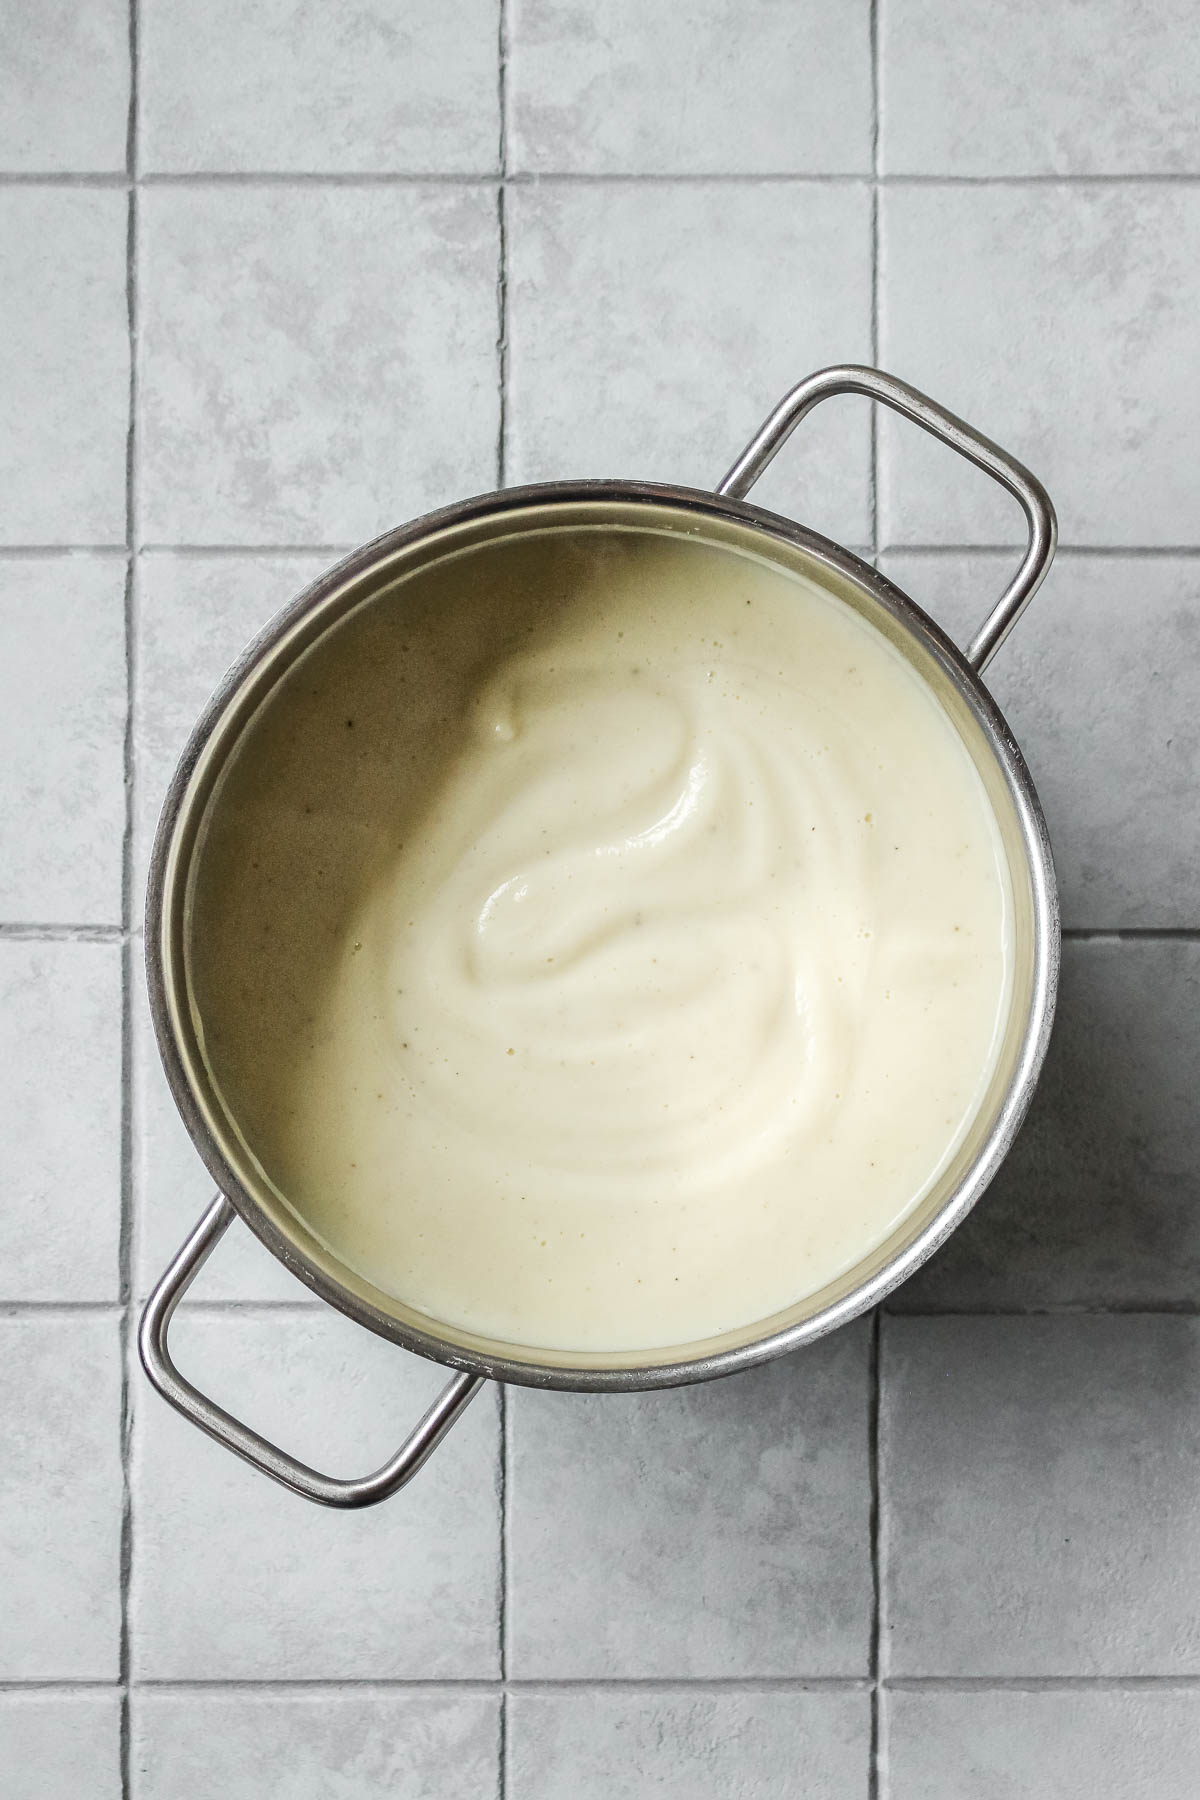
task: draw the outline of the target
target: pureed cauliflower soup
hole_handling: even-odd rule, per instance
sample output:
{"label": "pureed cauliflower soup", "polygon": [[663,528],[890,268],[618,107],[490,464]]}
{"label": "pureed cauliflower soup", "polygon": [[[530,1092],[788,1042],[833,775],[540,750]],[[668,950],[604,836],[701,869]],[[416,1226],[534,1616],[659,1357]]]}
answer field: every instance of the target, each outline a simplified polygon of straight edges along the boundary
{"label": "pureed cauliflower soup", "polygon": [[192,886],[187,956],[191,1003],[211,1075],[246,1147],[272,1187],[343,1265],[437,1322],[527,1347],[613,1353],[691,1343],[778,1313],[861,1261],[930,1190],[972,1121],[996,1063],[1011,1000],[1012,910],[1007,863],[982,781],[954,726],[911,666],[875,627],[810,580],[741,551],[645,528],[546,530],[448,558],[362,604],[299,659],[249,725],[211,804]]}

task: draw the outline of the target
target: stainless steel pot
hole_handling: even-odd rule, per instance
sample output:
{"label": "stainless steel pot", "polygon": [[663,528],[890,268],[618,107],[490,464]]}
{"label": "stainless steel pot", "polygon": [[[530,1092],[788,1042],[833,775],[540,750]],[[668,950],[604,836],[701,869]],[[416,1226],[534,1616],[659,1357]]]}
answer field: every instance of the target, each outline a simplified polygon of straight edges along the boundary
{"label": "stainless steel pot", "polygon": [[[374,542],[327,573],[278,616],[230,672],[199,719],[170,787],[151,857],[145,936],[151,1010],[165,1070],[182,1117],[220,1192],[153,1292],[141,1322],[139,1349],[148,1377],[166,1399],[207,1433],[295,1492],[327,1505],[356,1508],[387,1498],[418,1471],[486,1378],[565,1390],[626,1391],[711,1379],[780,1356],[832,1330],[874,1305],[925,1261],[969,1211],[1003,1160],[1027,1108],[1046,1050],[1054,1004],[1061,937],[1051,853],[1039,802],[1019,750],[979,676],[1042,581],[1055,550],[1055,514],[1041,485],[1020,464],[958,419],[899,380],[869,368],[843,367],[817,372],[786,395],[713,493],[661,485],[613,481],[554,483],[492,493],[431,514]],[[641,1355],[555,1353],[484,1340],[422,1316],[339,1264],[265,1184],[227,1120],[205,1067],[185,989],[184,940],[189,874],[206,808],[247,722],[297,658],[353,608],[431,562],[535,530],[577,529],[590,523],[652,528],[745,548],[814,579],[876,626],[906,655],[951,718],[984,780],[1009,858],[1016,916],[1016,967],[1011,1020],[993,1082],[962,1145],[938,1184],[889,1239],[839,1280],[777,1316],[714,1340]],[[237,1214],[301,1281],[348,1316],[396,1343],[458,1371],[397,1454],[367,1478],[344,1480],[321,1475],[290,1457],[202,1395],[173,1365],[166,1338],[175,1307]],[[963,656],[911,600],[859,558],[799,525],[746,503],[744,496],[804,416],[821,400],[846,392],[890,405],[990,474],[1020,501],[1029,541],[1019,569]]]}

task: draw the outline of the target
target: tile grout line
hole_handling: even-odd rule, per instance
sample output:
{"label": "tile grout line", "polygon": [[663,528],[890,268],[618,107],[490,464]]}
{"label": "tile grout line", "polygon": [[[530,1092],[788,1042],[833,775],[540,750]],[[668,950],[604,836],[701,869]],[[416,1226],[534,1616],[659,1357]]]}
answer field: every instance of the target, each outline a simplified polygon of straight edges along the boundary
{"label": "tile grout line", "polygon": [[[871,1684],[862,1678],[847,1676],[741,1677],[680,1676],[635,1678],[533,1678],[508,1682],[509,1689],[532,1694],[613,1692],[681,1694],[708,1693],[869,1693]],[[1164,1673],[1129,1675],[990,1675],[968,1676],[924,1675],[885,1677],[880,1685],[888,1693],[930,1692],[959,1693],[1089,1693],[1200,1692],[1200,1674]],[[138,1693],[183,1694],[254,1692],[283,1696],[296,1692],[377,1691],[387,1693],[497,1693],[498,1683],[486,1678],[407,1678],[333,1676],[316,1678],[161,1678],[131,1682]],[[0,1694],[97,1692],[111,1694],[118,1691],[119,1683],[91,1678],[0,1679]]]}
{"label": "tile grout line", "polygon": [[868,1800],[881,1800],[880,1776],[881,1768],[880,1744],[881,1734],[881,1616],[882,1594],[881,1554],[881,1490],[879,1453],[880,1431],[880,1365],[883,1310],[877,1306],[871,1316],[868,1371],[868,1420],[869,1546],[871,1589],[871,1610],[869,1636],[870,1718],[868,1781]]}
{"label": "tile grout line", "polygon": [[[481,187],[497,184],[583,186],[608,185],[777,185],[855,187],[874,186],[903,188],[1049,188],[1184,187],[1200,185],[1200,172],[1169,171],[953,175],[895,171],[891,173],[792,171],[616,171],[518,170],[501,174],[494,170],[436,171],[200,170],[148,172],[136,178],[137,186],[176,188],[259,186],[386,187],[439,186]],[[117,171],[0,172],[0,188],[129,189],[135,178]]]}
{"label": "tile grout line", "polygon": [[0,188],[68,188],[120,190],[129,188],[130,183],[128,172],[114,171],[107,172],[66,170],[33,172],[0,171]]}
{"label": "tile grout line", "polygon": [[[810,1692],[867,1693],[870,1684],[864,1678],[849,1676],[735,1677],[681,1675],[672,1677],[580,1677],[515,1679],[503,1684],[513,1691],[543,1695],[605,1691],[640,1693],[691,1693],[698,1689],[708,1692],[781,1693]],[[395,1678],[367,1676],[328,1676],[308,1678],[153,1678],[133,1683],[138,1692],[183,1692],[262,1691],[284,1694],[299,1690],[371,1690],[407,1692],[474,1692],[491,1695],[501,1691],[501,1683],[482,1677]],[[6,1685],[17,1688],[39,1685],[57,1687],[81,1685],[111,1689],[112,1683],[54,1681],[42,1683],[15,1682]],[[937,1677],[916,1679],[915,1685],[947,1685]],[[1163,1677],[1177,1683],[1191,1678]]]}
{"label": "tile grout line", "polygon": [[497,1788],[498,1800],[506,1800],[508,1781],[508,1754],[509,1732],[508,1703],[509,1686],[508,1669],[509,1495],[508,1420],[508,1390],[506,1382],[499,1382],[497,1399],[499,1423],[499,1495],[498,1647],[499,1685]]}
{"label": "tile grout line", "polygon": [[[884,1303],[883,1314],[890,1319],[943,1319],[954,1318],[992,1320],[1040,1318],[1062,1320],[1101,1318],[1200,1318],[1200,1300],[1139,1300],[1130,1302],[1086,1303],[1061,1302],[1035,1306],[906,1306]],[[179,1314],[197,1316],[243,1311],[311,1317],[321,1312],[324,1303],[318,1298],[303,1300],[243,1297],[184,1300]],[[122,1315],[123,1307],[121,1300],[0,1299],[0,1317],[17,1317],[35,1314],[69,1313]],[[131,1287],[131,1305],[141,1298]]]}
{"label": "tile grout line", "polygon": [[498,264],[497,275],[497,349],[499,406],[497,432],[497,490],[506,486],[507,434],[508,329],[507,201],[508,171],[507,71],[508,67],[507,18],[507,0],[499,0],[497,31],[498,166],[497,181]]}
{"label": "tile grout line", "polygon": [[[497,360],[498,406],[496,458],[496,489],[504,490],[507,480],[508,384],[509,362],[507,181],[508,177],[508,0],[497,0],[497,107],[498,129],[497,158]],[[508,1392],[502,1381],[497,1390],[498,1428],[498,1602],[497,1619],[499,1692],[498,1705],[496,1786],[497,1800],[506,1800],[508,1785],[509,1738],[508,1693],[508,1593],[509,1569]]]}
{"label": "tile grout line", "polygon": [[0,1694],[9,1695],[44,1692],[73,1695],[79,1692],[111,1694],[118,1692],[120,1686],[116,1681],[82,1677],[32,1677],[28,1679],[7,1678],[0,1680]]}
{"label": "tile grout line", "polygon": [[12,921],[0,923],[0,938],[17,941],[27,940],[49,942],[73,941],[123,943],[128,934],[123,925],[92,925],[80,923],[65,924]]}
{"label": "tile grout line", "polygon": [[[509,22],[506,0],[498,0],[497,9],[497,428],[497,489],[507,485],[507,426],[509,422],[509,235],[507,231],[507,182],[509,175]],[[497,1387],[498,1451],[498,1508],[500,1532],[497,1578],[497,1662],[500,1679],[497,1716],[497,1800],[506,1800],[509,1777],[509,1587],[509,1408],[506,1383]]]}
{"label": "tile grout line", "polygon": [[119,1299],[114,1301],[24,1300],[0,1300],[0,1318],[15,1318],[35,1315],[70,1314],[103,1316],[109,1314],[119,1321],[123,1315],[123,1302]]}
{"label": "tile grout line", "polygon": [[882,1409],[885,1341],[884,1334],[890,1316],[882,1306],[879,1310],[879,1352],[876,1365],[877,1381],[875,1451],[877,1505],[875,1526],[876,1636],[875,1654],[877,1715],[875,1720],[874,1749],[875,1769],[880,1800],[884,1800],[890,1789],[889,1749],[890,1713],[888,1698],[891,1686],[890,1674],[887,1576],[889,1565],[889,1548],[887,1514],[883,1504],[887,1475],[882,1427]]}
{"label": "tile grout line", "polygon": [[[870,0],[868,27],[870,43],[871,91],[870,152],[872,171],[871,183],[870,338],[870,362],[879,368],[880,350],[880,204],[879,177],[880,91],[878,46],[879,0]],[[879,457],[878,406],[873,403],[870,408],[869,442],[870,446],[869,511],[872,563],[876,565],[880,552],[879,509]]]}
{"label": "tile grout line", "polygon": [[955,1318],[985,1320],[1041,1319],[1064,1320],[1118,1318],[1169,1318],[1200,1319],[1200,1301],[1165,1301],[1155,1302],[1137,1301],[1130,1303],[1112,1302],[1105,1304],[1065,1303],[1036,1306],[957,1307],[949,1305],[938,1307],[915,1307],[893,1306],[885,1302],[886,1315],[893,1320]]}
{"label": "tile grout line", "polygon": [[121,1800],[132,1800],[130,1599],[133,1547],[133,1509],[131,1467],[133,1348],[133,1159],[132,1080],[133,1062],[133,858],[135,754],[134,749],[137,596],[136,591],[137,535],[136,451],[138,387],[138,27],[138,0],[130,0],[128,30],[130,87],[126,147],[128,207],[126,255],[126,285],[129,356],[129,407],[125,476],[127,561],[124,606],[126,686],[126,718],[123,750],[125,810],[122,850],[121,1017],[121,1201],[119,1269],[121,1369],[120,1446],[122,1489],[119,1578],[120,1612],[118,1670],[120,1686],[119,1756]]}
{"label": "tile grout line", "polygon": [[[1055,558],[1082,556],[1102,558],[1161,559],[1176,557],[1186,558],[1200,555],[1200,548],[1191,544],[1152,545],[1105,545],[1060,543],[1055,548]],[[972,556],[977,555],[1014,557],[1021,554],[1022,546],[1015,544],[911,543],[898,542],[881,545],[881,555]]]}
{"label": "tile grout line", "polygon": [[[870,1725],[867,1800],[882,1800],[880,1652],[881,1635],[880,1496],[879,1439],[882,1308],[874,1309],[870,1329],[868,1413],[869,1540],[871,1603],[869,1644],[870,1694]],[[870,0],[868,19],[871,82],[870,147],[871,168],[870,361],[877,369],[880,365],[881,285],[880,170],[881,83],[879,49],[880,0]],[[879,488],[880,460],[879,407],[873,403],[870,408],[870,444],[869,507],[872,564],[877,568],[880,552]]]}
{"label": "tile grout line", "polygon": [[1182,1674],[1160,1674],[1156,1675],[1071,1676],[944,1676],[940,1675],[897,1677],[889,1679],[885,1684],[889,1692],[916,1692],[929,1691],[953,1693],[1002,1692],[1052,1693],[1059,1692],[1139,1692],[1173,1690],[1184,1692],[1200,1692],[1200,1675]]}
{"label": "tile grout line", "polygon": [[0,544],[0,559],[12,559],[66,557],[74,555],[103,556],[128,560],[129,552],[127,544],[15,544]]}
{"label": "tile grout line", "polygon": [[1110,940],[1117,941],[1195,941],[1200,935],[1196,927],[1102,927],[1063,927],[1062,936],[1065,941],[1089,942]]}
{"label": "tile grout line", "polygon": [[[321,1312],[326,1303],[315,1297],[308,1300],[287,1300],[266,1298],[188,1299],[181,1302],[180,1315],[196,1315],[245,1310],[312,1316]],[[39,1312],[122,1313],[123,1301],[80,1301],[49,1299],[41,1300],[0,1300],[0,1316]],[[131,1285],[131,1303],[135,1304],[141,1297]]]}
{"label": "tile grout line", "polygon": [[[901,1307],[885,1301],[882,1312],[891,1319],[1200,1319],[1200,1300],[1115,1300],[1098,1303],[1066,1300],[1037,1307]],[[245,1295],[237,1300],[185,1300],[180,1307],[180,1316],[236,1312],[295,1312],[299,1318],[311,1318],[322,1310],[323,1300],[256,1300]],[[33,1312],[111,1312],[121,1317],[122,1300],[0,1300],[0,1318],[20,1318]],[[131,1304],[141,1297],[131,1290]]]}
{"label": "tile grout line", "polygon": [[303,543],[273,543],[246,545],[230,544],[171,544],[144,542],[138,545],[138,558],[148,554],[162,554],[185,558],[222,557],[294,557],[298,558],[327,557],[345,558],[363,546],[350,543],[337,544]]}

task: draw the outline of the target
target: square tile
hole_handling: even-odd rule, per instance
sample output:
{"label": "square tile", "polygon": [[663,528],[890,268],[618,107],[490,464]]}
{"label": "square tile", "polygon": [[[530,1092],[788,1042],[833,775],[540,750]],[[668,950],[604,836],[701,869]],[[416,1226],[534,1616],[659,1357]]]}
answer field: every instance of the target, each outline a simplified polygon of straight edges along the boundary
{"label": "square tile", "polygon": [[0,760],[6,775],[0,794],[0,832],[6,848],[0,867],[0,918],[39,923],[121,923],[122,846],[125,816],[124,747],[126,692],[124,612],[125,564],[116,558],[53,557],[0,561]]}
{"label": "square tile", "polygon": [[[592,476],[634,477],[713,488],[784,392],[812,370],[833,362],[870,360],[870,200],[865,188],[751,183],[549,185],[511,190],[508,210],[509,478],[516,481]],[[817,410],[754,491],[754,499],[853,544],[868,541],[869,422],[865,404],[851,400]]]}
{"label": "square tile", "polygon": [[132,1711],[132,1762],[135,1800],[209,1800],[260,1800],[285,1786],[287,1800],[440,1800],[478,1800],[498,1790],[499,1697],[481,1692],[362,1691],[310,1690],[262,1692],[216,1690],[177,1693],[135,1692]]}
{"label": "square tile", "polygon": [[[485,1389],[411,1486],[378,1507],[355,1513],[332,1512],[289,1493],[201,1434],[138,1380],[132,1469],[135,1515],[132,1605],[135,1677],[142,1680],[494,1679],[498,1672],[497,1590],[499,1577],[498,1432],[495,1395]],[[405,1438],[449,1376],[324,1308],[300,1312],[245,1309],[179,1313],[172,1331],[177,1363],[207,1394],[295,1454],[326,1472],[351,1476],[379,1466]]]}
{"label": "square tile", "polygon": [[[1018,456],[1044,481],[1057,507],[1064,542],[1086,545],[1187,545],[1195,540],[1197,495],[1191,443],[1200,397],[1200,368],[1193,354],[1192,274],[1200,254],[1200,186],[1128,183],[1120,185],[947,186],[887,187],[881,195],[882,273],[881,361]],[[988,478],[918,431],[886,414],[881,420],[881,525],[884,544],[1000,544],[1024,538],[1018,506]]]}
{"label": "square tile", "polygon": [[726,0],[694,0],[689,6],[648,8],[635,0],[610,0],[602,10],[579,6],[575,0],[511,0],[508,27],[509,166],[517,170],[618,173],[870,173],[872,108],[868,5],[865,0],[810,0],[800,9],[788,0],[760,0],[750,13]]}
{"label": "square tile", "polygon": [[58,1692],[36,1690],[0,1692],[0,1767],[4,1772],[5,1800],[115,1800],[121,1800],[120,1739],[120,1699],[117,1692]]}
{"label": "square tile", "polygon": [[129,11],[125,0],[73,0],[69,6],[29,5],[23,0],[0,0],[0,38],[6,49],[0,72],[0,170],[7,172],[125,172],[129,104]]}
{"label": "square tile", "polygon": [[885,173],[987,175],[1191,173],[1200,168],[1200,117],[1195,102],[1198,69],[1194,9],[1189,0],[1140,0],[1132,6],[1119,0],[1035,9],[1018,0],[954,9],[951,21],[941,0],[906,0],[880,9],[881,161]]}
{"label": "square tile", "polygon": [[886,1319],[883,1334],[880,1456],[884,1552],[883,1667],[894,1674],[981,1677],[1191,1675],[1200,1663],[1200,1515],[1195,1502],[1200,1470],[1200,1319],[1121,1315],[1024,1318]]}
{"label": "square tile", "polygon": [[864,1675],[868,1672],[871,1599],[867,1441],[869,1327],[861,1321],[791,1357],[742,1375],[686,1388],[631,1395],[584,1396],[511,1390],[508,1403],[509,1479],[509,1674],[521,1678],[675,1678]]}
{"label": "square tile", "polygon": [[670,1692],[619,1690],[514,1691],[509,1700],[508,1800],[640,1800],[652,1793],[664,1800],[726,1800],[734,1794],[769,1800],[867,1800],[870,1751],[870,1699],[866,1693],[823,1690],[714,1692],[699,1685]]}
{"label": "square tile", "polygon": [[496,168],[499,142],[498,0],[408,0],[401,8],[384,0],[357,0],[351,8],[311,6],[300,0],[269,0],[249,8],[234,0],[141,0],[139,44],[142,166],[151,171],[481,172]]}
{"label": "square tile", "polygon": [[126,446],[129,418],[129,351],[126,282],[127,199],[123,192],[10,186],[0,191],[0,313],[6,324],[0,343],[0,389],[5,401],[0,433],[0,487],[5,499],[0,544],[122,544],[126,533]]}
{"label": "square tile", "polygon": [[887,1302],[893,1308],[1194,1307],[1200,1297],[1200,942],[1088,940],[1065,943],[1060,998],[1049,1056],[1027,1122],[991,1187],[941,1251]]}
{"label": "square tile", "polygon": [[1194,1691],[1143,1689],[1125,1692],[1101,1691],[898,1692],[887,1695],[889,1800],[963,1800],[963,1796],[987,1796],[987,1800],[1097,1800],[1097,1796],[1120,1796],[1120,1800],[1194,1800],[1200,1755],[1200,1696]]}
{"label": "square tile", "polygon": [[[1190,927],[1200,923],[1200,811],[1193,800],[1200,784],[1200,558],[1063,555],[985,677],[1026,756],[1048,815],[1066,927]],[[880,559],[880,567],[964,645],[989,611],[1016,564],[1014,555],[989,553],[929,555],[894,551]]]}
{"label": "square tile", "polygon": [[116,1301],[119,1287],[118,1253],[121,1213],[121,949],[117,943],[0,941],[0,1182],[4,1196],[4,1232],[0,1244],[0,1301]]}
{"label": "square tile", "polygon": [[120,1348],[118,1315],[40,1311],[0,1317],[0,1414],[5,1422],[6,1448],[0,1471],[0,1680],[117,1679],[120,1614],[119,1568],[122,1504],[120,1449]]}
{"label": "square tile", "polygon": [[152,544],[353,544],[423,511],[494,485],[498,414],[496,270],[498,229],[494,192],[470,187],[241,186],[152,189],[143,195],[140,217],[140,448],[143,540]]}

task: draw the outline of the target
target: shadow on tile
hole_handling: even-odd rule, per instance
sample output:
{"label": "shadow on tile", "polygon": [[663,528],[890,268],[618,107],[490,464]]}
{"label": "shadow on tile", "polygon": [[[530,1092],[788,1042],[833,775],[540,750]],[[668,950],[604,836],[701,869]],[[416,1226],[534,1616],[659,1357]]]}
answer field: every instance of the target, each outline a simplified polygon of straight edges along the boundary
{"label": "shadow on tile", "polygon": [[[983,1678],[1191,1676],[1200,1654],[1200,1522],[1195,1503],[1200,1456],[1200,1320],[1139,1314],[889,1318],[882,1329],[880,1442],[883,1667],[889,1675]],[[969,1793],[998,1793],[983,1779]]]}
{"label": "shadow on tile", "polygon": [[1053,1042],[1032,1111],[1005,1165],[975,1211],[935,1259],[892,1299],[890,1311],[1101,1307],[1187,1308],[1200,1301],[1200,1124],[1194,1098],[1200,1086],[1200,944],[1176,939],[1138,940],[1095,939],[1065,943],[1062,982]]}
{"label": "shadow on tile", "polygon": [[520,1680],[666,1680],[832,1676],[862,1678],[869,1673],[871,1607],[868,1440],[869,1330],[865,1319],[787,1358],[726,1379],[658,1392],[586,1395],[510,1389],[508,1401],[508,1671]]}

